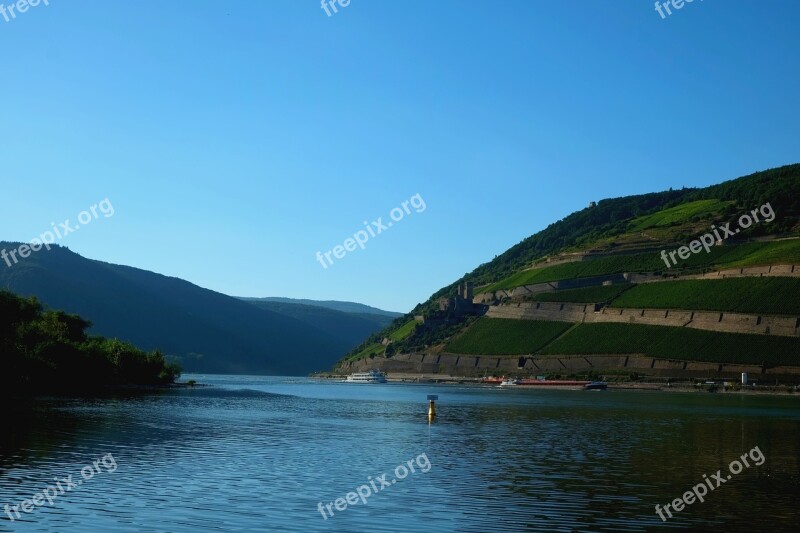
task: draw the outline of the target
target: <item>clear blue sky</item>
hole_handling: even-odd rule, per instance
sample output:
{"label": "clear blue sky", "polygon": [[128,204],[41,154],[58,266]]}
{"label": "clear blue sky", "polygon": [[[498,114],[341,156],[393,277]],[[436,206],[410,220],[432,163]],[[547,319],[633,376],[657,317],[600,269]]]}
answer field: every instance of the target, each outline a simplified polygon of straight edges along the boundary
{"label": "clear blue sky", "polygon": [[[2,199],[0,239],[26,241],[107,197],[116,209],[113,217],[96,221],[59,242],[86,257],[148,269],[232,295],[353,300],[401,312],[531,234],[595,200],[684,186],[701,186],[800,160],[800,32],[800,3],[793,0],[697,0],[662,20],[650,0],[389,1],[355,0],[328,18],[317,0],[165,1],[51,0],[0,24],[0,139]],[[363,228],[418,192],[427,205],[325,270],[315,258]]]}

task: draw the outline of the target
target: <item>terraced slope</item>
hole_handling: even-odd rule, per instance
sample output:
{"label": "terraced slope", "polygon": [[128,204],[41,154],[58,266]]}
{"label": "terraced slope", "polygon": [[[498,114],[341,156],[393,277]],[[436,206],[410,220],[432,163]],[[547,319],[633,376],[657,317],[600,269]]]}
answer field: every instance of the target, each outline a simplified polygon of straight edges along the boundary
{"label": "terraced slope", "polygon": [[622,293],[611,301],[611,307],[630,308],[646,308],[708,310],[745,313],[768,314],[800,315],[800,278],[741,278],[714,280],[689,280],[639,284]]}
{"label": "terraced slope", "polygon": [[683,328],[620,324],[582,324],[574,326],[560,322],[510,320],[486,318],[478,322],[463,335],[448,345],[445,351],[449,353],[484,355],[540,355],[640,354],[654,357],[679,360],[776,366],[781,365],[800,366],[800,338],[794,338],[712,332]]}
{"label": "terraced slope", "polygon": [[[687,189],[605,200],[573,214],[535,234],[436,293],[404,319],[368,339],[349,355],[350,361],[365,357],[379,358],[387,352],[379,340],[390,338],[391,354],[414,354],[424,365],[428,354],[474,354],[478,358],[496,356],[603,354],[642,354],[695,361],[728,362],[784,364],[797,362],[789,356],[800,351],[796,341],[798,328],[791,317],[800,316],[800,279],[794,271],[800,263],[800,165],[789,165],[701,189]],[[743,230],[711,248],[668,266],[661,257],[661,250],[669,252],[728,222],[735,228],[741,214],[766,205],[775,216]],[[518,319],[463,316],[452,310],[440,312],[440,298],[454,298],[457,285],[470,281],[475,289],[478,316],[486,310],[486,305],[516,311],[490,314]],[[759,275],[762,265],[786,265],[766,273],[785,277],[721,279],[726,276]],[[426,323],[399,337],[395,333],[415,315],[424,315]],[[559,312],[560,303],[600,304]],[[443,362],[446,368],[461,368],[465,362]],[[719,325],[711,324],[717,311]],[[671,320],[658,323],[667,314]]]}
{"label": "terraced slope", "polygon": [[522,271],[491,285],[479,288],[479,292],[486,293],[521,286],[567,279],[582,278],[621,273],[652,272],[678,275],[702,270],[777,264],[800,264],[800,238],[768,242],[759,242],[713,247],[709,253],[702,252],[691,256],[674,268],[668,269],[658,252],[611,256]]}

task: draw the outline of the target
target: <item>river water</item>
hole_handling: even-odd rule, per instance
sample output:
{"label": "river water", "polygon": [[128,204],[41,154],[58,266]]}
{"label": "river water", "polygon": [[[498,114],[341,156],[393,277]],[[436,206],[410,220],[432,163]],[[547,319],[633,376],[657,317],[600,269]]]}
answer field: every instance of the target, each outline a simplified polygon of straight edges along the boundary
{"label": "river water", "polygon": [[[0,441],[0,531],[149,532],[276,531],[641,531],[662,528],[741,531],[796,531],[800,517],[800,397],[697,393],[550,391],[465,385],[388,384],[364,385],[301,378],[203,375],[186,377],[210,386],[133,396],[86,400],[54,398],[18,403],[5,413]],[[665,523],[655,512],[695,488],[680,511],[672,507]],[[427,421],[427,394],[438,394],[436,421]]]}

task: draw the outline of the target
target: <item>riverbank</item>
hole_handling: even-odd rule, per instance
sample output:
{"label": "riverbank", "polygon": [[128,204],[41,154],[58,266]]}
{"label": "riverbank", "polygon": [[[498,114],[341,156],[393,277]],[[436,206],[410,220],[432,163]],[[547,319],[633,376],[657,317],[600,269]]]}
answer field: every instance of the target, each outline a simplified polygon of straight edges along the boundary
{"label": "riverbank", "polygon": [[520,377],[533,377],[544,375],[560,378],[571,378],[577,376],[594,376],[590,380],[604,375],[607,380],[620,381],[682,382],[707,381],[739,383],[743,374],[747,374],[751,382],[788,385],[792,386],[800,384],[800,366],[747,365],[664,359],[637,354],[613,354],[582,356],[573,355],[509,356],[494,356],[439,353],[409,353],[395,355],[390,358],[378,357],[340,362],[330,373],[338,375],[346,375],[378,369],[390,375],[417,374],[427,376],[460,376],[479,379],[489,375],[500,375]]}
{"label": "riverbank", "polygon": [[[743,386],[739,383],[719,381],[696,382],[686,381],[677,382],[655,381],[613,381],[607,381],[609,390],[685,392],[752,394],[761,394],[795,396],[800,397],[800,387],[789,385],[769,385],[755,384]],[[500,387],[495,383],[483,383],[483,378],[437,374],[403,373],[392,373],[386,375],[388,383],[425,383],[448,384],[472,384],[477,386]],[[513,388],[536,390],[576,390],[575,386],[567,385],[563,387],[553,386],[520,385]],[[347,375],[330,373],[311,374],[314,379],[346,380]]]}
{"label": "riverbank", "polygon": [[185,382],[154,384],[141,384],[99,385],[87,387],[72,387],[64,386],[56,388],[32,388],[24,391],[14,390],[0,391],[0,398],[6,399],[11,398],[25,399],[46,397],[59,398],[105,398],[120,395],[125,396],[194,388],[208,387],[208,385],[199,383],[190,380]]}

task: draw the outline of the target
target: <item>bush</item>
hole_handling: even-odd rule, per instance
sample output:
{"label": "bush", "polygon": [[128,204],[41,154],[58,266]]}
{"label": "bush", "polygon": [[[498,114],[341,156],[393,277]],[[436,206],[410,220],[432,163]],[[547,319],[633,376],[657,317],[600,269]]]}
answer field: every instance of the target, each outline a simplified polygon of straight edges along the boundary
{"label": "bush", "polygon": [[3,357],[4,372],[0,376],[0,388],[4,392],[78,390],[83,391],[117,385],[149,385],[171,383],[180,375],[180,369],[177,364],[167,362],[159,351],[147,353],[123,341],[87,336],[86,331],[91,325],[90,321],[63,312],[46,310],[34,299],[24,299],[5,291],[0,291],[0,353]]}

